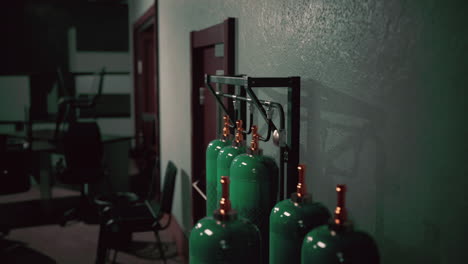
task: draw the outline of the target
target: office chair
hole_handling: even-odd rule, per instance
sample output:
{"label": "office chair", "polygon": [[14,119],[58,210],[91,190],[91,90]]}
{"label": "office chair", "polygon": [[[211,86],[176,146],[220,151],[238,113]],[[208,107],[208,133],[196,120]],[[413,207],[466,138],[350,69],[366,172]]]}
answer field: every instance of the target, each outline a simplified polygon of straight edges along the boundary
{"label": "office chair", "polygon": [[113,192],[110,180],[110,174],[104,164],[103,151],[100,130],[96,122],[82,122],[77,121],[70,124],[63,138],[63,151],[65,158],[65,166],[62,158],[57,165],[57,177],[63,184],[80,185],[80,201],[78,206],[67,211],[62,222],[63,225],[70,220],[82,220],[87,223],[95,223],[98,219],[98,210],[99,204],[96,204],[94,197],[89,197],[86,190],[89,183],[96,183],[102,179],[107,185],[109,194],[105,196],[110,204],[119,201],[124,201],[130,203],[136,201],[138,197],[135,194],[127,192]]}
{"label": "office chair", "polygon": [[[117,251],[125,249],[125,245],[114,243],[116,234],[120,232],[129,232],[133,233],[138,232],[153,231],[161,258],[166,263],[165,253],[159,235],[159,231],[166,229],[170,225],[175,183],[177,173],[177,169],[173,162],[169,161],[166,170],[161,198],[158,202],[152,196],[151,186],[149,193],[148,198],[142,202],[127,206],[120,206],[108,207],[105,213],[106,217],[103,217],[100,228],[96,264],[101,264],[105,263],[108,253],[111,248]],[[165,214],[168,214],[169,218],[166,224],[161,225],[160,221]],[[155,170],[153,169],[153,176],[152,185],[155,185]]]}
{"label": "office chair", "polygon": [[80,202],[77,207],[69,210],[65,213],[62,225],[71,220],[82,220],[87,223],[93,223],[97,221],[98,217],[98,210],[93,198],[87,194],[87,186],[91,183],[96,183],[102,179],[107,183],[110,195],[108,196],[110,201],[119,200],[124,200],[130,202],[135,201],[137,197],[131,193],[115,193],[112,189],[107,168],[104,166],[103,153],[103,149],[100,130],[96,122],[79,122],[77,121],[70,124],[63,138],[63,151],[65,158],[65,166],[62,158],[57,165],[57,178],[64,184],[80,185]]}
{"label": "office chair", "polygon": [[100,131],[98,125],[94,122],[74,122],[69,125],[68,129],[65,133],[63,139],[63,149],[65,160],[65,166],[61,158],[57,164],[57,177],[63,184],[80,185],[80,201],[78,206],[66,212],[63,219],[62,224],[74,219],[79,220],[90,221],[91,217],[97,218],[97,213],[92,212],[95,211],[92,201],[87,194],[87,184],[94,183],[109,175],[103,165],[103,150]]}

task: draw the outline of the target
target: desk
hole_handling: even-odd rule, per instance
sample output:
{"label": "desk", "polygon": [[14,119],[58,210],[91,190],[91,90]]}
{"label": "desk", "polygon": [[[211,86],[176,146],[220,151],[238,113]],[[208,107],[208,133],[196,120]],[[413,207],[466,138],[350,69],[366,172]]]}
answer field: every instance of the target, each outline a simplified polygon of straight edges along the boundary
{"label": "desk", "polygon": [[[110,183],[112,186],[113,191],[117,191],[122,192],[129,191],[130,183],[128,172],[129,159],[128,155],[130,147],[130,140],[133,138],[129,136],[109,135],[102,135],[101,138],[103,143],[104,159],[111,176]],[[56,145],[45,139],[45,137],[35,137],[33,132],[33,139],[31,143],[31,150],[34,158],[38,160],[39,166],[39,183],[41,194],[41,199],[48,200],[52,198],[52,190],[51,188],[53,175],[52,154],[61,154],[62,151]],[[105,180],[89,186],[89,194],[97,193],[101,193],[106,189],[105,184]],[[24,138],[24,133],[10,133],[12,134],[7,134],[9,137]]]}

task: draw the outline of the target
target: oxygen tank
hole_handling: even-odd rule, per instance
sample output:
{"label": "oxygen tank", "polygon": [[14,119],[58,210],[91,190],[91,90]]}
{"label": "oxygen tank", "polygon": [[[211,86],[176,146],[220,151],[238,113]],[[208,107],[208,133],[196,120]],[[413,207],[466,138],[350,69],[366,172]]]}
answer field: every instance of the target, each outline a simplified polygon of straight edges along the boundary
{"label": "oxygen tank", "polygon": [[333,222],[327,225],[323,225],[312,230],[305,237],[302,245],[301,254],[301,264],[313,264],[317,263],[326,264],[379,264],[379,255],[377,247],[373,239],[366,233],[354,230],[352,225],[347,219],[347,212],[345,206],[345,197],[346,185],[337,185],[336,190],[338,197],[337,205]]}
{"label": "oxygen tank", "polygon": [[223,176],[230,176],[230,169],[232,161],[235,157],[241,154],[245,153],[246,149],[245,144],[243,133],[243,124],[242,120],[236,120],[236,129],[235,138],[233,142],[232,140],[232,145],[222,148],[219,152],[217,159],[217,201],[221,198],[222,193],[222,189],[219,183],[219,179]]}
{"label": "oxygen tank", "polygon": [[273,158],[264,156],[258,145],[259,136],[257,132],[257,126],[252,126],[252,140],[248,153],[237,156],[232,162],[230,172],[232,184],[231,186],[232,198],[232,204],[238,211],[241,216],[248,219],[259,228],[262,238],[262,255],[264,263],[268,263],[269,224],[269,215],[273,206],[277,203],[278,179],[278,168]]}
{"label": "oxygen tank", "polygon": [[226,114],[223,118],[224,122],[223,132],[221,138],[211,141],[208,146],[206,152],[206,194],[207,198],[206,203],[206,215],[211,216],[217,207],[217,187],[218,183],[217,172],[217,158],[220,150],[226,146],[231,145],[231,136],[229,126],[229,118]]}
{"label": "oxygen tank", "polygon": [[295,264],[299,264],[301,260],[301,248],[304,237],[310,230],[318,226],[326,224],[330,218],[330,214],[327,208],[318,202],[313,202],[311,195],[307,193],[305,181],[305,165],[298,165],[298,177],[297,192],[292,194],[290,199],[284,200],[275,205],[270,214],[270,237],[269,260],[269,264],[281,264],[286,263]]}
{"label": "oxygen tank", "polygon": [[238,216],[237,212],[231,209],[231,204],[229,198],[229,177],[222,175],[221,182],[223,195],[219,203],[219,209],[214,212],[213,217],[206,217],[198,222],[193,229],[190,235],[189,244],[190,264],[216,264],[220,263],[231,264],[235,264],[260,263],[261,259],[260,239],[260,234],[257,227],[244,218]]}

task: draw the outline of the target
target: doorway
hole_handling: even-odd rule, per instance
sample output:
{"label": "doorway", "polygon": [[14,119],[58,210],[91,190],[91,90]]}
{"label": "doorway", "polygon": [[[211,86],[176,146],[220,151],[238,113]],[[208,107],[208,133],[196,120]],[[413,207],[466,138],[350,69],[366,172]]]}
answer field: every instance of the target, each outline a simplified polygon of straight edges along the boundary
{"label": "doorway", "polygon": [[[204,78],[205,74],[216,75],[234,75],[235,49],[234,45],[235,33],[235,18],[228,18],[222,23],[197,31],[191,32],[192,82],[192,183],[197,184],[200,189],[205,193],[205,151],[208,143],[217,137],[217,107],[215,99],[208,89],[205,87]],[[195,223],[205,216],[205,207],[206,201],[197,191],[192,191],[192,221]],[[232,93],[233,87],[222,87],[230,93]],[[228,110],[232,111],[232,106],[228,106]]]}
{"label": "doorway", "polygon": [[[160,165],[159,160],[160,152],[159,125],[159,96],[158,73],[158,63],[157,5],[153,5],[133,24],[133,51],[134,55],[133,59],[134,71],[134,101],[135,123],[135,147],[137,166],[140,170],[145,170],[148,152],[155,156],[156,166],[155,172],[157,172],[154,189],[156,198],[159,198],[160,192],[160,182],[159,171]],[[146,184],[143,181],[142,187],[144,190]]]}

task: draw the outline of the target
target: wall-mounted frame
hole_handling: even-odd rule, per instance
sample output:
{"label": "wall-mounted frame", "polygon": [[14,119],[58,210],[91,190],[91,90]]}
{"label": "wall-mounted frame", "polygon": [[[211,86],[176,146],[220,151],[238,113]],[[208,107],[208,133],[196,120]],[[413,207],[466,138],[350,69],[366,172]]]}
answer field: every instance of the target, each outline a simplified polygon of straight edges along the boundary
{"label": "wall-mounted frame", "polygon": [[[275,142],[279,147],[279,156],[280,162],[279,167],[280,173],[278,198],[281,200],[285,198],[285,195],[295,192],[298,179],[297,170],[299,159],[300,113],[300,77],[270,78],[255,78],[244,75],[232,76],[227,76],[205,75],[205,82],[216,99],[216,101],[222,110],[229,115],[231,120],[235,120],[232,115],[223,102],[222,98],[232,98],[253,104],[260,114],[263,119],[268,125],[268,131],[267,136],[263,138],[263,141],[269,141],[272,136]],[[285,117],[284,111],[282,105],[276,102],[263,100],[259,100],[252,88],[262,88],[266,89],[278,87],[287,88],[287,117]],[[219,84],[232,85],[238,87],[246,91],[247,97],[229,93],[223,93],[219,88]],[[268,115],[266,107],[276,107],[280,113],[280,123],[276,125]],[[213,88],[211,83],[215,83],[217,87]],[[283,166],[286,165],[286,173]]]}

